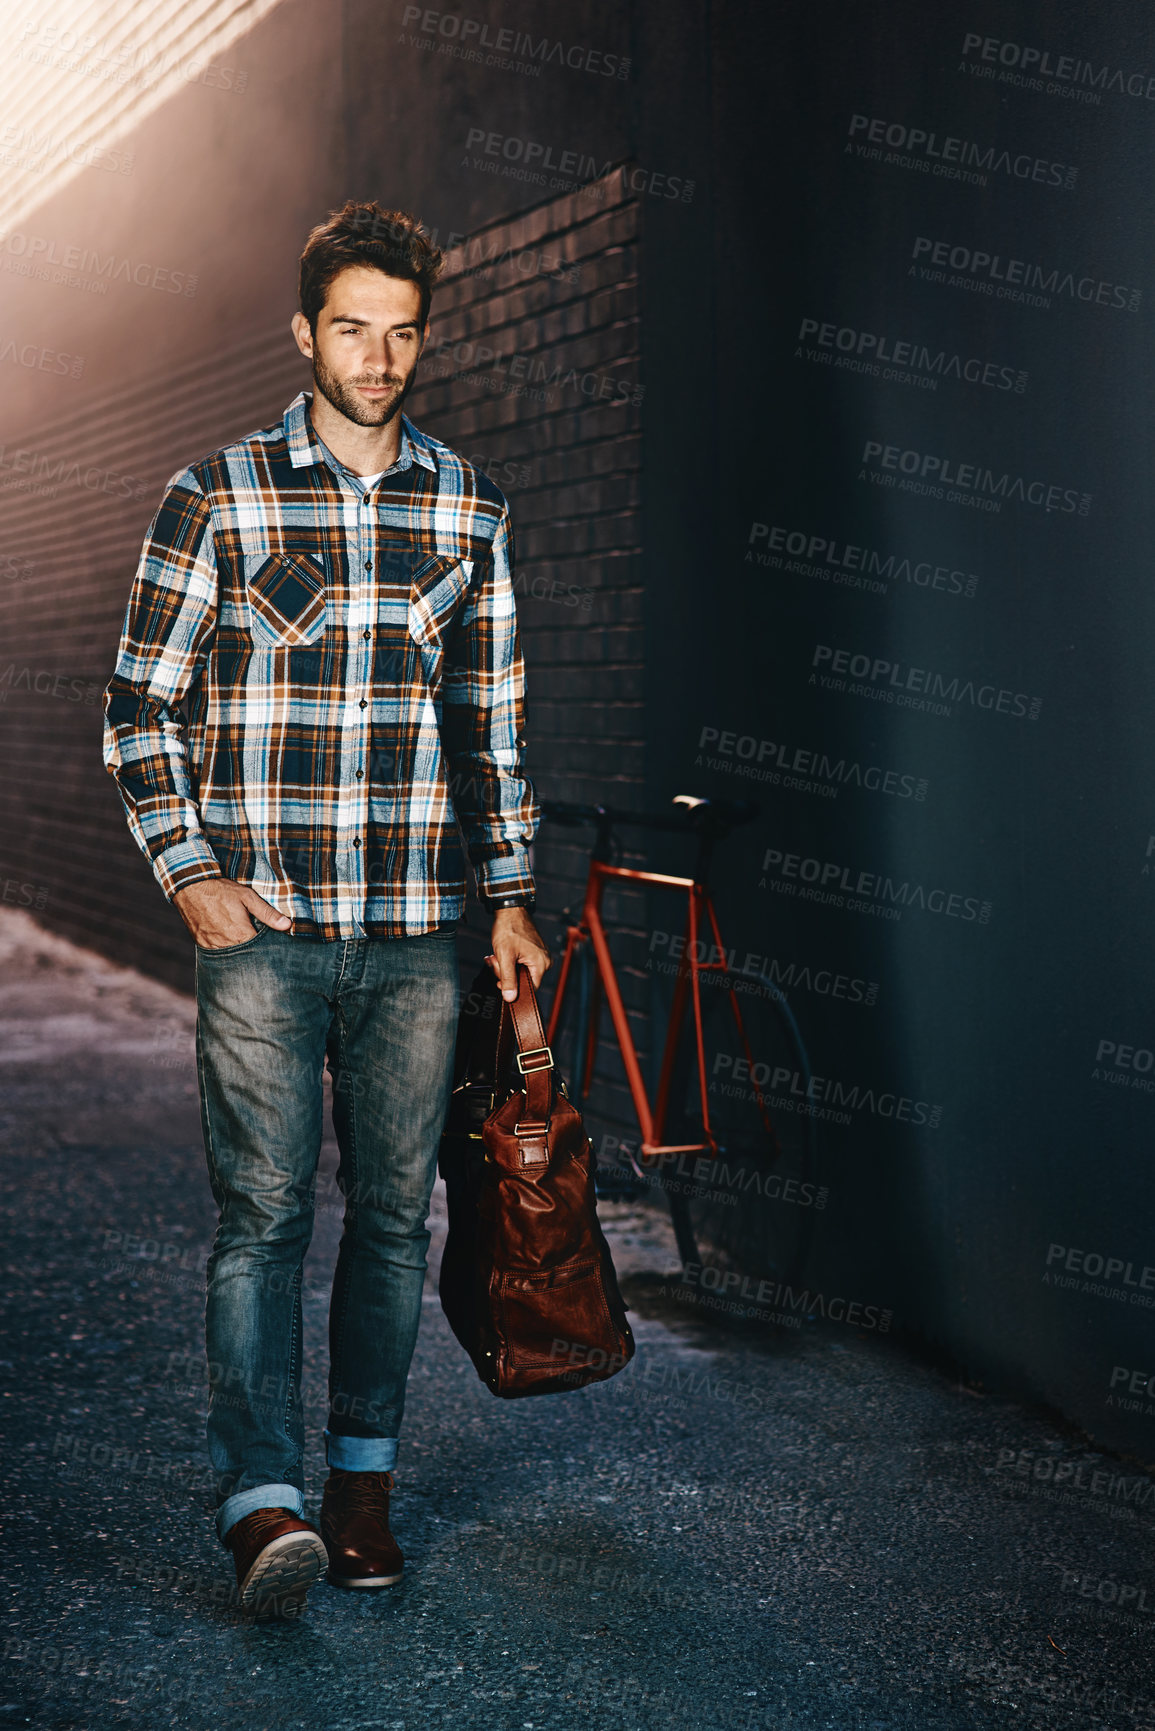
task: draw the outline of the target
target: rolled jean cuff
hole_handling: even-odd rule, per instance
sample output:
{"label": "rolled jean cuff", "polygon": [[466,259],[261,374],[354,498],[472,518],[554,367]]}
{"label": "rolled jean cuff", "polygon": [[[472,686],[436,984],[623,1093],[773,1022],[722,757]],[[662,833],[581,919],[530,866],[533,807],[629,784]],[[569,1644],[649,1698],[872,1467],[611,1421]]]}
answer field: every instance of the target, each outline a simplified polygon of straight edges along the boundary
{"label": "rolled jean cuff", "polygon": [[389,1472],[395,1467],[398,1449],[398,1438],[365,1438],[335,1435],[326,1428],[324,1432],[327,1462],[330,1468],[342,1471],[361,1472]]}
{"label": "rolled jean cuff", "polygon": [[304,1514],[304,1502],[302,1492],[290,1484],[276,1483],[259,1486],[236,1493],[228,1498],[217,1511],[216,1522],[218,1536],[223,1544],[230,1529],[247,1515],[260,1508],[282,1508],[302,1519]]}

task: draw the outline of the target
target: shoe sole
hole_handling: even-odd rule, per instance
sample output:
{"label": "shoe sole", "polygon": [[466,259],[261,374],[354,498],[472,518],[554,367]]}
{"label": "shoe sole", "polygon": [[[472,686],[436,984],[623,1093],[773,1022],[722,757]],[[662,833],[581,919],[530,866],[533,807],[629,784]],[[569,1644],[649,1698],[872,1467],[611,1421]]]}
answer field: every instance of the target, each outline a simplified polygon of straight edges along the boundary
{"label": "shoe sole", "polygon": [[388,1576],[352,1577],[339,1576],[330,1569],[326,1577],[330,1584],[350,1588],[374,1588],[394,1585],[401,1581],[403,1575],[399,1572]]}
{"label": "shoe sole", "polygon": [[273,1540],[260,1552],[240,1586],[240,1607],[265,1615],[295,1617],[303,1609],[307,1593],[327,1566],[328,1556],[322,1541],[316,1534],[292,1532]]}

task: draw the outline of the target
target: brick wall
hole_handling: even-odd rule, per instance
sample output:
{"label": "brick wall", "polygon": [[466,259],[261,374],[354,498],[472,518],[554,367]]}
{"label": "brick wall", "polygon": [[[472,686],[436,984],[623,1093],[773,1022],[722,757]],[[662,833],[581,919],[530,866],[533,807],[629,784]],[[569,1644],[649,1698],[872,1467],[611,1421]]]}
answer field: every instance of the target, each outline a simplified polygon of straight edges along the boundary
{"label": "brick wall", "polygon": [[0,900],[31,906],[43,923],[94,949],[187,989],[192,985],[188,937],[129,836],[117,791],[101,762],[102,692],[112,670],[121,624],[142,540],[167,478],[192,459],[274,418],[305,381],[304,366],[280,332],[265,333],[104,399],[75,415],[33,427],[0,449],[0,557],[7,577],[0,592]]}
{"label": "brick wall", "polygon": [[[642,425],[644,406],[639,317],[639,211],[617,170],[591,186],[480,230],[450,254],[436,297],[434,331],[410,410],[416,422],[485,468],[509,499],[515,527],[519,624],[527,666],[529,762],[542,795],[635,807],[644,803],[643,558],[641,527]],[[540,929],[560,949],[562,907],[580,907],[591,833],[543,825],[535,850]],[[596,1096],[607,1122],[630,1121],[615,1055],[603,1048],[598,1068],[607,1080]],[[635,892],[607,897],[606,910],[631,954],[637,947],[644,903]],[[623,981],[639,1041],[644,1042],[646,981],[629,967]],[[466,950],[480,954],[480,938]]]}
{"label": "brick wall", "polygon": [[[642,589],[639,508],[642,395],[638,315],[638,211],[615,172],[587,189],[482,229],[452,253],[434,304],[434,333],[409,410],[417,422],[483,466],[508,495],[516,524],[518,605],[529,677],[531,768],[544,793],[639,804],[642,781]],[[13,438],[0,453],[0,606],[0,902],[31,906],[45,925],[187,989],[192,975],[188,939],[128,835],[116,790],[101,766],[101,703],[142,538],[166,478],[194,458],[275,418],[308,377],[283,328],[261,332]],[[561,906],[580,902],[585,856],[580,835],[545,831],[537,849],[543,928],[555,940]],[[638,910],[622,897],[610,913],[636,929]]]}

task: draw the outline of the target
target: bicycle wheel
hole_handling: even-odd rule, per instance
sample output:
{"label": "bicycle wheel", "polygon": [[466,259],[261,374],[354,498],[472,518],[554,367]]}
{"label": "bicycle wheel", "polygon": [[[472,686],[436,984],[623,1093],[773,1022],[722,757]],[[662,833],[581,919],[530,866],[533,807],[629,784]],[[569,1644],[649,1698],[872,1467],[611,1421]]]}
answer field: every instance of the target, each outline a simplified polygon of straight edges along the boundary
{"label": "bicycle wheel", "polygon": [[[698,1235],[726,1246],[737,1265],[762,1279],[793,1284],[802,1277],[826,1194],[819,1177],[817,1125],[807,1094],[811,1073],[801,1033],[784,992],[767,978],[703,972],[700,977],[708,1126],[718,1146],[717,1156],[662,1156],[666,1186],[687,1200]],[[691,1003],[688,999],[663,1142],[676,1143],[706,1139]]]}

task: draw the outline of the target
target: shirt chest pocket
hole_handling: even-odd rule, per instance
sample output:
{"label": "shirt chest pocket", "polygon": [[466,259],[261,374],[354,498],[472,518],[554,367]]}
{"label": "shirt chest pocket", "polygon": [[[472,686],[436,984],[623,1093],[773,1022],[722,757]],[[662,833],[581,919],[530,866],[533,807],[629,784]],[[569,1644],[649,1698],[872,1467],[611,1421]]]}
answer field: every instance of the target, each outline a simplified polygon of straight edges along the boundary
{"label": "shirt chest pocket", "polygon": [[430,649],[442,649],[469,589],[474,567],[473,561],[449,553],[432,555],[418,563],[413,571],[407,613],[408,633],[417,644]]}
{"label": "shirt chest pocket", "polygon": [[316,643],[324,634],[328,617],[325,568],[317,556],[303,551],[283,550],[276,553],[245,555],[245,587],[251,615],[254,646],[296,648]]}

